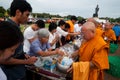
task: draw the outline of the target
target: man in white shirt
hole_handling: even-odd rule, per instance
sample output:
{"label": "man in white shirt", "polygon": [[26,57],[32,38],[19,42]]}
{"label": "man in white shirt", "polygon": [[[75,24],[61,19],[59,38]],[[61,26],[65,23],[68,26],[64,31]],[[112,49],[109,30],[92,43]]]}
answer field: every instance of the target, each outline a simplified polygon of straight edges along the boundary
{"label": "man in white shirt", "polygon": [[50,22],[49,29],[50,34],[49,32],[49,38],[48,42],[50,43],[52,49],[54,50],[56,47],[56,43],[57,43],[59,39],[59,34],[58,36],[56,32],[57,24],[52,22],[51,24]]}
{"label": "man in white shirt", "polygon": [[37,39],[37,31],[41,28],[45,28],[45,24],[43,20],[39,20],[37,21],[33,24],[27,28],[25,29],[24,34],[24,44],[23,48],[24,52],[28,53],[30,48],[30,44],[36,37]]}
{"label": "man in white shirt", "polygon": [[78,21],[78,23],[74,25],[74,32],[81,32],[82,25],[85,23],[85,20],[81,20],[83,21]]}

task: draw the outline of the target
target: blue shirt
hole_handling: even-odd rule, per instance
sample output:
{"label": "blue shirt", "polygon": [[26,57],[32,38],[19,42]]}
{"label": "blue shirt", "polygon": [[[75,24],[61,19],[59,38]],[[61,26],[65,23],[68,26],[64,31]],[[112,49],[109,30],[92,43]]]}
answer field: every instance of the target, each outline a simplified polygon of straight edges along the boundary
{"label": "blue shirt", "polygon": [[47,43],[42,44],[39,39],[34,40],[31,44],[29,54],[31,56],[39,56],[37,53],[40,51],[45,51],[51,47],[50,45],[51,44],[47,42]]}
{"label": "blue shirt", "polygon": [[115,25],[113,28],[114,31],[116,36],[120,36],[120,26],[119,25]]}

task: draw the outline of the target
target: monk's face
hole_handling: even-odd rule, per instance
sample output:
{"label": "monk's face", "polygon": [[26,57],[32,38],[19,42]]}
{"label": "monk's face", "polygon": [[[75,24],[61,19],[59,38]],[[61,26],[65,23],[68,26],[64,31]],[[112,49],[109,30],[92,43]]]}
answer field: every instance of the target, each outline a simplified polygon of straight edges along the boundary
{"label": "monk's face", "polygon": [[93,38],[94,35],[92,31],[88,29],[87,29],[84,27],[82,27],[81,32],[82,37],[83,35],[83,39],[85,39],[87,41]]}

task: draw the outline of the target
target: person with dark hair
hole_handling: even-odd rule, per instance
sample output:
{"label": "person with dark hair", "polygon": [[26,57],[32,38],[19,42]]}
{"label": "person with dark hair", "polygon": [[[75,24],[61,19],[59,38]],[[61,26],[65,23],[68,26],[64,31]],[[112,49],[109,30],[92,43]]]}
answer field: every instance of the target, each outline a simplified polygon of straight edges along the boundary
{"label": "person with dark hair", "polygon": [[[31,5],[27,1],[24,0],[13,0],[13,2],[11,3],[11,6],[10,6],[10,16],[11,16],[13,17],[16,16],[16,14],[21,13],[22,15],[20,15],[17,17],[24,16],[24,17],[20,17],[23,18],[23,20],[21,19],[20,22],[23,22],[23,23],[26,22],[27,20],[26,20],[27,18],[24,18],[25,17],[29,16],[29,13],[32,12],[32,8]],[[17,13],[17,12],[19,12]],[[26,15],[26,16],[25,16]]]}
{"label": "person with dark hair", "polygon": [[74,24],[76,23],[77,19],[77,17],[75,16],[71,16],[70,20],[67,21],[67,22],[70,26],[70,30],[69,31],[70,33],[74,32]]}
{"label": "person with dark hair", "polygon": [[[67,22],[70,26],[69,33],[73,33],[74,31],[74,24],[76,23],[77,19],[77,17],[75,16],[71,16],[70,20],[66,21],[66,24]],[[67,36],[67,40],[71,41],[72,39],[73,41],[73,37],[75,36]]]}
{"label": "person with dark hair", "polygon": [[84,19],[80,21],[78,21],[78,23],[74,25],[74,32],[81,32],[82,25],[86,22]]}
{"label": "person with dark hair", "polygon": [[[57,31],[55,32],[59,35],[60,39],[63,35],[65,37],[69,35],[70,36],[79,35],[81,33],[72,33],[64,31],[66,23],[65,21],[61,20],[60,20],[58,24]],[[62,46],[62,43],[61,43],[57,46]]]}
{"label": "person with dark hair", "polygon": [[[3,62],[9,60],[14,53],[16,48],[17,48],[19,44],[23,42],[23,35],[22,34],[16,26],[6,21],[1,21],[0,24],[0,64],[5,63]],[[0,65],[0,80],[7,80],[7,78],[3,71],[2,70]]]}
{"label": "person with dark hair", "polygon": [[70,26],[68,23],[65,23],[65,26],[64,31],[67,31],[68,33]]}
{"label": "person with dark hair", "polygon": [[[64,45],[69,41],[67,41],[65,36],[61,36],[61,40],[63,46]],[[65,28],[63,30],[67,32],[69,31],[70,25],[67,23],[65,23]]]}
{"label": "person with dark hair", "polygon": [[58,22],[58,26],[64,26],[66,22],[63,20],[61,20]]}
{"label": "person with dark hair", "polygon": [[37,21],[33,24],[25,29],[24,34],[24,45],[23,46],[24,52],[28,53],[30,48],[30,44],[35,38],[36,40],[38,30],[42,28],[45,28],[45,22],[43,20],[39,20]]}
{"label": "person with dark hair", "polygon": [[54,48],[55,50],[56,46],[57,41],[58,43],[59,37],[56,33],[56,30],[57,26],[55,22],[54,24],[53,22],[49,24],[49,30],[50,34],[49,32],[49,38],[48,42],[49,42],[53,50]]}
{"label": "person with dark hair", "polygon": [[[3,63],[5,65],[2,65],[2,68],[5,73],[7,77],[7,80],[25,80],[26,73],[25,64],[34,64],[34,63],[37,59],[37,58],[33,56],[33,57],[28,56],[28,55],[23,52],[23,44],[21,43],[17,48],[15,51],[14,55],[8,60]],[[6,20],[9,22],[14,25],[16,25],[16,26],[12,28],[18,28],[19,30],[19,31],[15,32],[18,33],[20,32],[20,25],[21,24],[22,24],[26,22],[27,22],[28,18],[29,15],[32,10],[32,9],[30,5],[27,1],[23,0],[15,0],[11,3],[10,10],[10,17],[11,15],[10,19]],[[12,35],[13,36],[16,34]]]}

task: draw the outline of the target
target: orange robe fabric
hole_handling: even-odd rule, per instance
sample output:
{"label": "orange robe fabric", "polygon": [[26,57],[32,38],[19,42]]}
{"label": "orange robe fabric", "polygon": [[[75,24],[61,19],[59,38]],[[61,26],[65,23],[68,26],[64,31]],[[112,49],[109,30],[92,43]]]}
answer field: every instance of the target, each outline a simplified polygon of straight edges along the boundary
{"label": "orange robe fabric", "polygon": [[74,32],[74,25],[71,20],[69,20],[65,22],[68,23],[70,26],[69,32],[72,33]]}
{"label": "orange robe fabric", "polygon": [[[74,32],[74,25],[71,20],[69,20],[65,22],[68,23],[70,25],[69,32],[72,33]],[[70,40],[71,38],[70,34],[69,36],[68,34],[66,37],[66,40]]]}
{"label": "orange robe fabric", "polygon": [[104,41],[102,37],[96,35],[94,38],[86,42],[82,43],[82,44],[79,50],[80,61],[86,62],[87,61],[91,62],[97,67],[93,68],[90,68],[90,71],[89,80],[103,80],[103,70],[105,69],[109,69],[108,53],[108,49],[109,47],[105,41]]}
{"label": "orange robe fabric", "polygon": [[[103,38],[104,37],[106,36],[108,39],[114,40],[112,41],[116,41],[116,37],[115,32],[111,29],[107,30],[104,32]],[[109,40],[107,41],[105,41],[109,44],[110,44],[110,40]]]}
{"label": "orange robe fabric", "polygon": [[96,28],[96,33],[97,35],[102,37],[104,32],[101,28]]}
{"label": "orange robe fabric", "polygon": [[80,61],[82,62],[74,62],[73,65],[73,80],[88,80],[89,75],[90,63],[88,62],[84,62]]}

